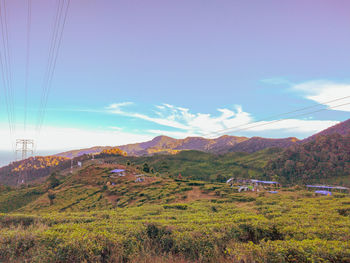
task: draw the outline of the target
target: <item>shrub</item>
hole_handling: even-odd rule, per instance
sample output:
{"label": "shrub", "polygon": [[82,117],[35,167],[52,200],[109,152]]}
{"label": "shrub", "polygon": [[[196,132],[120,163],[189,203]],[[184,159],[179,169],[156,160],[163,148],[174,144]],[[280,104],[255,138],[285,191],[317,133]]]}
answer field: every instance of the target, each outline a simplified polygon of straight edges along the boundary
{"label": "shrub", "polygon": [[175,204],[163,205],[164,210],[165,209],[172,209],[183,210],[187,210],[188,206],[187,204],[183,204],[177,203],[179,204]]}
{"label": "shrub", "polygon": [[51,189],[52,189],[58,186],[59,184],[60,186],[60,181],[56,178],[56,174],[54,173],[52,173],[48,179],[49,187]]}

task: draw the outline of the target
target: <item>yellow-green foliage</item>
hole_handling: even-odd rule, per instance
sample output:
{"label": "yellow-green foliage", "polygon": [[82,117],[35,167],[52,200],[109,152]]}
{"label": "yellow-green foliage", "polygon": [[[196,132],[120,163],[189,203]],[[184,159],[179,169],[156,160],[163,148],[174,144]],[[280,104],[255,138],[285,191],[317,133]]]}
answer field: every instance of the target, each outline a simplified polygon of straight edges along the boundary
{"label": "yellow-green foliage", "polygon": [[119,149],[120,148],[114,147],[116,148],[107,149],[103,150],[100,154],[101,155],[116,155],[127,156],[127,153],[126,152]]}
{"label": "yellow-green foliage", "polygon": [[[126,262],[142,254],[178,255],[192,261],[197,260],[201,262],[239,262],[243,260],[247,262],[350,262],[350,217],[342,212],[350,208],[350,197],[306,197],[303,190],[273,195],[257,196],[250,202],[237,202],[213,203],[210,199],[186,203],[160,204],[146,204],[138,206],[81,212],[73,212],[79,207],[62,209],[71,204],[68,197],[65,199],[58,194],[57,198],[63,201],[61,205],[54,204],[50,211],[24,214],[0,214],[0,261],[61,262]],[[85,203],[88,198],[100,195],[92,188],[80,193],[80,206],[84,210],[87,204],[97,202],[95,198]],[[168,185],[167,192],[171,192],[178,188],[176,183]],[[72,189],[66,189],[67,196]],[[152,197],[153,188],[148,194]]]}
{"label": "yellow-green foliage", "polygon": [[34,187],[30,188],[18,189],[14,191],[6,190],[0,191],[0,212],[10,212],[18,209],[24,206],[40,197],[44,192],[43,191],[40,187]]}
{"label": "yellow-green foliage", "polygon": [[[128,173],[125,177],[109,177],[112,166],[101,166],[87,165],[82,170],[64,178],[59,186],[48,190],[46,185],[13,190],[4,188],[0,194],[0,245],[0,262],[156,262],[158,255],[166,263],[168,259],[172,262],[194,262],[278,262],[350,262],[350,196],[343,194],[335,194],[329,197],[317,197],[299,187],[281,189],[278,194],[245,192],[237,193],[226,184],[184,180],[148,175],[143,183],[136,183],[134,175]],[[49,193],[55,196],[51,201],[48,197]]]}

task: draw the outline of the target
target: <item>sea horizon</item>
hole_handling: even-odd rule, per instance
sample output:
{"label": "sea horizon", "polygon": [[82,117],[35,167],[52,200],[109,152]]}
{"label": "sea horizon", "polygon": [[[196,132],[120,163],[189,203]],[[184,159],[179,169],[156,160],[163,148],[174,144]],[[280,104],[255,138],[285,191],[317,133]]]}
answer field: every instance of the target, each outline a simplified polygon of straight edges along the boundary
{"label": "sea horizon", "polygon": [[[5,166],[11,163],[12,162],[16,161],[16,156],[14,152],[12,151],[0,150],[0,168]],[[42,152],[38,152],[33,156],[44,156],[58,153],[59,152],[51,151],[40,151]],[[20,158],[17,158],[17,160],[20,160]]]}

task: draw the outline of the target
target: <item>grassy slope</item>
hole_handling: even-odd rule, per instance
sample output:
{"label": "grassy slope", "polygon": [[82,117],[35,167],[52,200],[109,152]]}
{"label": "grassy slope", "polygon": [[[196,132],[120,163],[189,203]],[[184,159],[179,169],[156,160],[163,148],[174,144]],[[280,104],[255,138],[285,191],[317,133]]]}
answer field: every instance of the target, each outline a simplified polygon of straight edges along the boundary
{"label": "grassy slope", "polygon": [[235,177],[247,177],[258,178],[264,175],[263,168],[270,159],[278,155],[281,150],[277,149],[265,149],[265,150],[251,154],[245,153],[230,153],[223,155],[216,155],[208,153],[196,151],[183,151],[175,155],[159,155],[148,157],[119,157],[111,159],[121,163],[131,162],[133,164],[140,166],[147,162],[156,172],[176,176],[180,173],[185,178],[210,181],[215,181],[217,175],[219,174],[226,178]]}
{"label": "grassy slope", "polygon": [[[113,164],[93,164],[89,161],[83,168],[61,179],[61,184],[50,191],[55,193],[56,197],[50,206],[46,184],[34,187],[17,190],[3,189],[0,195],[0,211],[9,213],[0,215],[0,261],[13,262],[25,261],[36,262],[166,262],[181,262],[198,260],[202,262],[237,262],[242,259],[258,262],[303,262],[324,260],[334,262],[346,262],[350,257],[350,197],[340,194],[333,197],[315,197],[309,192],[303,190],[283,189],[277,194],[261,193],[236,193],[225,184],[200,181],[172,179],[166,176],[149,175],[144,183],[135,183],[133,174],[122,178],[109,178],[109,171],[117,166]],[[259,161],[263,160],[264,152],[259,155],[237,155],[235,161],[240,165],[260,165]],[[196,155],[196,161],[190,151],[181,157],[186,160],[186,154],[191,154],[191,164],[201,163],[205,158],[212,158],[212,155]],[[129,174],[138,172],[132,167],[127,167]],[[231,158],[227,157],[227,164],[223,161],[219,165],[230,165]],[[115,182],[116,186],[103,187],[109,182]],[[9,206],[9,200],[14,200],[13,206]]]}
{"label": "grassy slope", "polygon": [[[53,189],[48,189],[48,184],[43,184],[39,186],[26,188],[19,190],[9,190],[0,192],[0,212],[46,212],[85,211],[112,209],[118,207],[124,207],[141,206],[145,204],[167,204],[177,202],[188,202],[200,199],[208,199],[215,200],[221,197],[225,197],[227,201],[231,198],[242,198],[241,194],[233,194],[231,189],[225,184],[221,183],[206,183],[202,181],[192,181],[173,179],[166,176],[156,176],[152,174],[148,174],[145,182],[139,183],[135,182],[136,177],[131,174],[138,174],[137,170],[131,167],[127,168],[129,175],[121,178],[109,178],[110,170],[117,167],[116,165],[102,164],[91,164],[87,163],[83,169],[76,171],[73,175],[69,175],[61,179],[61,184]],[[51,205],[48,196],[48,192],[56,194],[52,204]]]}
{"label": "grassy slope", "polygon": [[[323,260],[329,262],[347,262],[350,257],[350,218],[347,214],[350,210],[350,198],[320,197],[316,198],[303,191],[292,192],[288,191],[275,195],[259,193],[251,202],[230,201],[221,203],[202,200],[185,203],[165,205],[159,204],[146,204],[141,207],[117,208],[110,210],[83,212],[64,212],[8,214],[0,214],[0,230],[3,238],[0,239],[0,259],[11,261],[22,257],[32,262],[80,262],[84,261],[95,262],[168,262],[174,255],[191,261],[198,260],[202,262],[238,262],[242,259],[258,262],[319,262]],[[161,256],[163,261],[151,261]],[[176,259],[172,262],[182,262]]]}

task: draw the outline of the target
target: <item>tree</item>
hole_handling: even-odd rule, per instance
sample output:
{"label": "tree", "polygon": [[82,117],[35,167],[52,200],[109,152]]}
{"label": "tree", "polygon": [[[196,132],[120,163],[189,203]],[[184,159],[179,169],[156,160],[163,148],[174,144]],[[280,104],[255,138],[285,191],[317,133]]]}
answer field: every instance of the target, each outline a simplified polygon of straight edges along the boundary
{"label": "tree", "polygon": [[147,173],[151,172],[150,171],[150,168],[148,164],[146,163],[144,163],[143,166],[143,171]]}
{"label": "tree", "polygon": [[219,173],[216,177],[216,180],[219,182],[225,182],[226,181],[225,177],[220,174]]}
{"label": "tree", "polygon": [[50,205],[54,204],[53,203],[53,201],[56,197],[55,193],[49,192],[48,195],[48,197],[50,201]]}
{"label": "tree", "polygon": [[56,187],[60,184],[60,182],[56,177],[56,173],[52,173],[48,179],[49,184],[49,188],[52,189]]}
{"label": "tree", "polygon": [[103,157],[104,156],[127,156],[127,153],[116,147],[115,148],[107,149],[104,150],[99,154]]}
{"label": "tree", "polygon": [[271,180],[278,182],[279,180],[279,176],[275,174],[271,177],[273,179]]}

